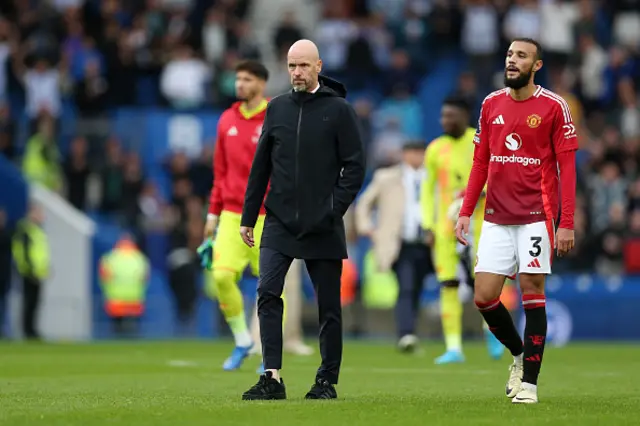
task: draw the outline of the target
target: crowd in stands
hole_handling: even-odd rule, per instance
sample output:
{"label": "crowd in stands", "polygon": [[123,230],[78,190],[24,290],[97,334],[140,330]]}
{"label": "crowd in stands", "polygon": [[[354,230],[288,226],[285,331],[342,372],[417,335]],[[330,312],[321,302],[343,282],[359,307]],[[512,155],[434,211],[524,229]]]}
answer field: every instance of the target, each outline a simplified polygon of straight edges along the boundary
{"label": "crowd in stands", "polygon": [[[284,63],[288,47],[296,40],[307,36],[318,44],[324,64],[324,72],[345,82],[355,96],[350,98],[359,114],[372,169],[396,162],[402,145],[409,140],[425,140],[423,101],[418,95],[422,80],[437,68],[439,58],[453,55],[464,59],[456,91],[474,107],[470,123],[474,127],[483,97],[501,86],[504,51],[513,36],[539,38],[545,51],[545,68],[538,81],[567,99],[580,134],[578,209],[575,220],[578,246],[571,256],[556,263],[557,271],[593,271],[609,274],[625,271],[625,251],[640,234],[640,0],[182,0],[7,0],[0,2],[0,152],[20,165],[28,178],[65,193],[71,203],[81,209],[110,214],[142,234],[151,230],[171,233],[176,244],[194,249],[201,239],[202,217],[211,183],[211,140],[198,160],[177,153],[166,162],[166,171],[172,183],[171,199],[163,199],[155,182],[146,179],[140,156],[109,132],[109,113],[116,107],[155,106],[184,111],[227,108],[234,100],[234,66],[240,58],[261,58],[270,68],[269,97],[288,90],[289,82]],[[70,106],[79,116],[72,134],[61,131],[64,106]]]}

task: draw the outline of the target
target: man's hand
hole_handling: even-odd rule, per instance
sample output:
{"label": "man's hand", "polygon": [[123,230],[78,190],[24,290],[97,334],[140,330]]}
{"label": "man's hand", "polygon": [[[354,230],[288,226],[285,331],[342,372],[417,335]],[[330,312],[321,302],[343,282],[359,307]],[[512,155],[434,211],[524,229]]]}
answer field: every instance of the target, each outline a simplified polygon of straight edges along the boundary
{"label": "man's hand", "polygon": [[240,234],[243,241],[246,245],[252,248],[255,244],[254,237],[253,235],[254,229],[251,227],[240,226]]}
{"label": "man's hand", "polygon": [[459,242],[465,246],[468,246],[468,242],[466,238],[469,232],[470,224],[470,218],[466,216],[461,216],[463,217],[459,217],[455,229],[456,237]]}
{"label": "man's hand", "polygon": [[574,231],[570,229],[560,228],[557,231],[554,247],[557,249],[557,253],[559,257],[566,255],[569,251],[573,249],[575,242]]}
{"label": "man's hand", "polygon": [[432,247],[434,247],[433,246],[435,242],[435,236],[432,230],[425,230],[424,233],[424,241],[427,246]]}
{"label": "man's hand", "polygon": [[213,236],[218,224],[218,216],[214,215],[208,215],[207,218],[204,230],[204,239],[211,238],[213,238]]}

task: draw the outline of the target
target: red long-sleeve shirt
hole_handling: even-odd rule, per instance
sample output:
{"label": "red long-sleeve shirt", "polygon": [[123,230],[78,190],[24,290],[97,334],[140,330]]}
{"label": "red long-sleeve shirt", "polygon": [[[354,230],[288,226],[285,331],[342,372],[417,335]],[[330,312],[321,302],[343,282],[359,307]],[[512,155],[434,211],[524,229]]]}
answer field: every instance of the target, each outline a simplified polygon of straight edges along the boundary
{"label": "red long-sleeve shirt", "polygon": [[578,148],[576,132],[567,103],[558,95],[538,86],[533,96],[523,101],[514,101],[507,88],[492,93],[484,100],[474,143],[476,143],[473,166],[459,216],[471,216],[484,187],[487,182],[487,200],[485,210],[485,221],[505,225],[519,225],[545,220],[556,221],[561,196],[562,209],[559,227],[573,230],[576,183],[575,152]]}
{"label": "red long-sleeve shirt", "polygon": [[[219,215],[223,210],[241,214],[243,206],[245,192],[259,137],[261,133],[265,115],[265,109],[246,119],[240,110],[241,103],[237,102],[223,113],[218,122],[213,164],[214,182],[210,197],[209,214]],[[262,205],[260,213],[266,214]]]}

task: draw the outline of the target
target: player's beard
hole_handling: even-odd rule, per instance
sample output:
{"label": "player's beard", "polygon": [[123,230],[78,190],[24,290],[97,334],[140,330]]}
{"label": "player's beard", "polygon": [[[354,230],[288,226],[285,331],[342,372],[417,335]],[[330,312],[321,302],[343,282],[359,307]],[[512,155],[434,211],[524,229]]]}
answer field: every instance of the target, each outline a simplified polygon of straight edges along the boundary
{"label": "player's beard", "polygon": [[522,88],[528,85],[530,80],[533,73],[533,65],[528,72],[520,72],[517,78],[507,78],[507,71],[505,68],[504,75],[504,85],[509,88],[517,90]]}

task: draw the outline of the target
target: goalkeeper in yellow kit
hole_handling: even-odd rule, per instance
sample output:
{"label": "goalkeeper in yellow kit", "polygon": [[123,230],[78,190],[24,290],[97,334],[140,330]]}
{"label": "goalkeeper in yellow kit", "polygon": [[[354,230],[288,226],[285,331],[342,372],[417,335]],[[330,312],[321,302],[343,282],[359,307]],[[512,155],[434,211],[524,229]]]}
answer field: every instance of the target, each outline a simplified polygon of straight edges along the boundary
{"label": "goalkeeper in yellow kit", "polygon": [[[451,210],[456,214],[472,168],[474,147],[473,140],[475,129],[468,127],[470,108],[468,103],[462,99],[451,97],[445,100],[441,110],[441,122],[444,134],[431,142],[428,146],[425,155],[426,176],[422,186],[421,202],[422,214],[422,225],[425,232],[427,244],[431,245],[437,278],[441,286],[441,315],[446,347],[446,353],[435,360],[436,364],[442,364],[465,361],[462,349],[462,305],[458,293],[461,277],[461,264],[472,278],[476,244],[472,243],[472,253],[460,251],[455,234],[455,219],[451,219]],[[485,327],[485,334],[490,354],[493,358],[500,358],[505,347]],[[472,219],[472,228],[473,242],[478,242],[483,218],[484,207],[479,205]],[[484,197],[478,202],[484,204]]]}

